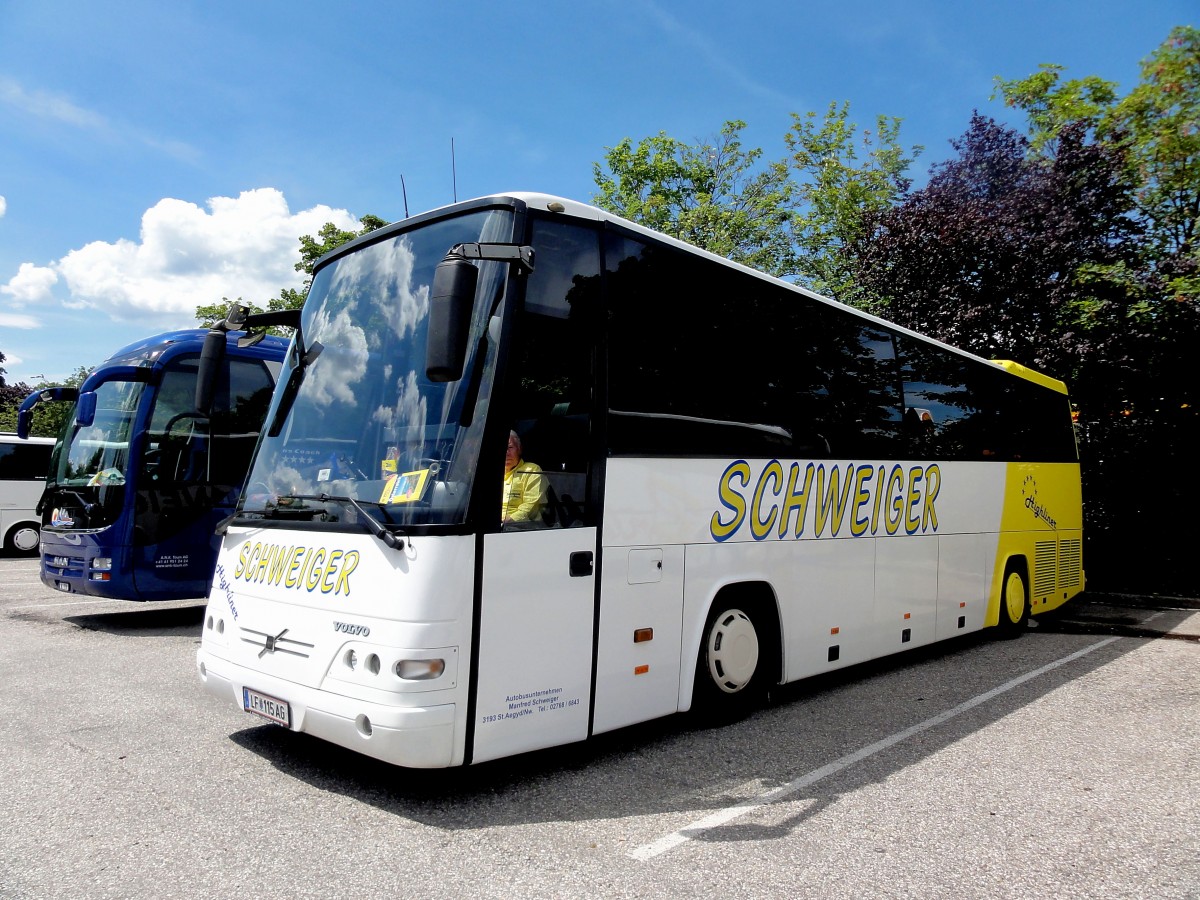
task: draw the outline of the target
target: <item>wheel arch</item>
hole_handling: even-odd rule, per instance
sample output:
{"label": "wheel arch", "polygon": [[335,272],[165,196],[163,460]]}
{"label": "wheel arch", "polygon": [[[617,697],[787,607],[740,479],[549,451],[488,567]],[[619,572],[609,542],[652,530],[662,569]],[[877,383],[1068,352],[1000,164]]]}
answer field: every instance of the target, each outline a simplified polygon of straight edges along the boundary
{"label": "wheel arch", "polygon": [[1019,550],[998,556],[994,572],[994,579],[984,623],[985,627],[997,627],[1000,622],[1000,611],[1003,600],[1005,584],[1010,572],[1016,571],[1022,576],[1025,586],[1027,603],[1031,596],[1030,568],[1027,555]]}
{"label": "wheel arch", "polygon": [[23,550],[16,545],[17,534],[24,529],[31,529],[40,541],[40,521],[35,518],[21,518],[9,524],[1,537],[3,551],[34,555],[39,551],[37,542],[30,550]]}
{"label": "wheel arch", "polygon": [[697,668],[697,655],[704,637],[705,626],[717,605],[741,608],[751,614],[757,613],[770,633],[759,642],[764,651],[769,685],[783,682],[783,647],[782,622],[777,593],[768,581],[756,580],[731,580],[714,586],[706,600],[691,617],[684,630],[681,658],[679,711],[691,709]]}

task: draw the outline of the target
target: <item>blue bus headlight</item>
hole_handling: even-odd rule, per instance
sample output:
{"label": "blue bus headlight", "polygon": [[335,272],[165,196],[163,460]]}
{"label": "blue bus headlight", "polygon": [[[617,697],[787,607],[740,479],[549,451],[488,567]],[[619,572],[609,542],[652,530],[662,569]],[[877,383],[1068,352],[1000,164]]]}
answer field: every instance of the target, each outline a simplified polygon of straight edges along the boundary
{"label": "blue bus headlight", "polygon": [[98,557],[92,560],[92,567],[94,570],[111,571],[112,567],[112,558]]}

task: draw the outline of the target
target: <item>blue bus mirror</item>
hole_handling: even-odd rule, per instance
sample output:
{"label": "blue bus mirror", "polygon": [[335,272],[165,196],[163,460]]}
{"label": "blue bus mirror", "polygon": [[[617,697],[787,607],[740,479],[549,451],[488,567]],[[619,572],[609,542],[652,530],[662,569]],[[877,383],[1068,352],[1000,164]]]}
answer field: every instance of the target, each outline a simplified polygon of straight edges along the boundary
{"label": "blue bus mirror", "polygon": [[85,427],[90,426],[94,423],[97,406],[97,396],[95,392],[89,391],[80,393],[76,403],[76,424]]}
{"label": "blue bus mirror", "polygon": [[39,403],[60,401],[73,402],[77,400],[79,393],[78,388],[61,386],[36,390],[26,397],[19,408],[17,422],[17,433],[19,438],[25,439],[29,437],[32,426],[33,410]]}
{"label": "blue bus mirror", "polygon": [[18,411],[17,429],[16,433],[20,439],[26,439],[29,437],[32,423],[32,409],[27,409],[23,407]]}

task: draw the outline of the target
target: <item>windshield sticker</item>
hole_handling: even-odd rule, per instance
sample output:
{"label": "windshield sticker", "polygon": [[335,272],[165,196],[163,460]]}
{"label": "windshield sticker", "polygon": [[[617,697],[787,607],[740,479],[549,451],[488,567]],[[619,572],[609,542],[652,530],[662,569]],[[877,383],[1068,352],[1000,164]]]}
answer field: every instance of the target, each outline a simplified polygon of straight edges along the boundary
{"label": "windshield sticker", "polygon": [[398,504],[412,502],[420,499],[422,495],[430,474],[429,468],[422,470],[390,475],[386,480],[379,502],[383,504]]}
{"label": "windshield sticker", "polygon": [[118,486],[125,484],[125,478],[123,472],[117,468],[106,468],[96,473],[88,482],[88,486]]}
{"label": "windshield sticker", "polygon": [[776,459],[766,464],[756,476],[746,460],[739,460],[727,466],[716,488],[721,507],[712,514],[709,531],[714,541],[723,542],[733,538],[745,524],[754,540],[800,538],[806,534],[813,538],[905,533],[910,535],[937,531],[938,522],[935,502],[942,486],[941,470],[936,464],[925,466],[859,464],[791,463],[787,469]]}
{"label": "windshield sticker", "polygon": [[234,579],[252,583],[264,583],[295,590],[319,591],[324,594],[343,595],[349,597],[351,592],[350,577],[359,563],[360,555],[358,551],[294,546],[257,542],[247,542],[242,545],[233,574]]}

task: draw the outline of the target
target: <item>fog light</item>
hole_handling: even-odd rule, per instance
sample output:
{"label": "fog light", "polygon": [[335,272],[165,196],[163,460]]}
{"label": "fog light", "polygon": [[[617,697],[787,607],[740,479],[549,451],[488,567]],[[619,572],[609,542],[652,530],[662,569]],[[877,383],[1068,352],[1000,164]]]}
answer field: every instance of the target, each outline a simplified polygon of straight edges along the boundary
{"label": "fog light", "polygon": [[443,659],[419,659],[417,660],[401,660],[396,663],[395,670],[398,677],[405,680],[429,680],[441,676],[445,670],[445,663]]}
{"label": "fog light", "polygon": [[110,571],[112,568],[112,559],[110,558],[97,557],[92,560],[92,568],[96,570],[103,570]]}
{"label": "fog light", "polygon": [[352,649],[346,651],[344,658],[344,663],[349,669],[353,670],[357,667],[358,660],[356,652]]}

